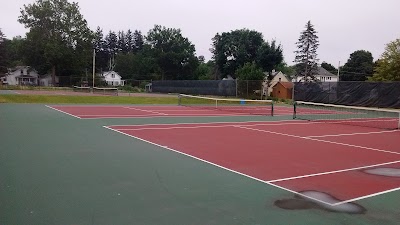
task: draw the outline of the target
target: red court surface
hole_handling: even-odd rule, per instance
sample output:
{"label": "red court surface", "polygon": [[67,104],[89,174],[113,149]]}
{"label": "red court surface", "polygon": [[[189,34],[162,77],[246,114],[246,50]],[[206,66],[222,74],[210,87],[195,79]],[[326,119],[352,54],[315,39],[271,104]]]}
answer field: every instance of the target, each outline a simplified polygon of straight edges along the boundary
{"label": "red court surface", "polygon": [[[264,107],[266,108],[246,106],[244,107],[238,106],[234,108],[227,107],[227,109],[222,109],[222,106],[219,110],[213,109],[208,109],[196,107],[174,106],[78,106],[46,106],[48,107],[71,116],[82,119],[91,119],[114,118],[142,118],[165,117],[183,117],[200,116],[204,117],[211,116],[246,116],[253,115],[269,116],[271,113],[269,107]],[[274,106],[274,115],[278,116],[287,115],[293,115],[293,107],[289,106]],[[335,114],[339,112],[325,110],[321,110],[305,109],[300,114]]]}
{"label": "red court surface", "polygon": [[[134,125],[110,126],[106,128],[197,159],[228,170],[301,195],[303,191],[317,191],[327,193],[338,200],[338,204],[396,190],[400,187],[400,177],[388,177],[368,174],[362,171],[369,168],[390,167],[400,167],[400,149],[384,147],[399,145],[400,131],[385,131],[374,129],[333,124],[325,125],[318,123],[294,122],[265,122],[221,123],[153,125]],[[382,143],[381,136],[385,137],[384,141],[389,144],[374,146],[373,142]],[[346,137],[353,137],[351,144],[348,140],[341,140]],[[316,199],[327,204],[331,203]],[[373,141],[363,141],[367,138]]]}

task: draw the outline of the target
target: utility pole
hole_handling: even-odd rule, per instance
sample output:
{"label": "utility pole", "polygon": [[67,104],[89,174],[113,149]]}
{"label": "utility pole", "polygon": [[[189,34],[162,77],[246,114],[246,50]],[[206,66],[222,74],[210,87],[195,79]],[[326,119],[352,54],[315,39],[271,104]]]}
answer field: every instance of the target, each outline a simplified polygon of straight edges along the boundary
{"label": "utility pole", "polygon": [[94,48],[93,50],[93,69],[92,74],[93,72],[92,76],[93,74],[93,85],[92,85],[94,89],[95,85],[95,59],[96,53]]}

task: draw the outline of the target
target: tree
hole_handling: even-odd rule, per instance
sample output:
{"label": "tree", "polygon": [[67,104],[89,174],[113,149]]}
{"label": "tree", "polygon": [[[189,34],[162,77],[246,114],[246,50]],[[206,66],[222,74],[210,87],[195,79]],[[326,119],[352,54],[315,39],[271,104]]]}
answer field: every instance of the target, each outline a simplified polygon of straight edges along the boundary
{"label": "tree", "polygon": [[373,73],[374,63],[372,54],[368,51],[362,50],[358,50],[352,53],[351,53],[349,58],[345,65],[341,68],[341,72],[340,79],[343,81],[364,81],[368,79],[368,77],[372,76]]}
{"label": "tree", "polygon": [[78,3],[70,3],[66,0],[37,0],[35,3],[23,6],[18,21],[26,27],[30,29],[27,35],[27,47],[26,51],[34,54],[30,54],[28,63],[35,67],[43,66],[43,69],[51,69],[53,82],[55,83],[56,70],[62,73],[73,69],[78,70],[86,66],[90,61],[92,49],[92,33],[88,27],[86,21],[80,13]]}
{"label": "tree", "polygon": [[271,44],[267,42],[263,43],[258,50],[256,60],[258,65],[265,71],[270,72],[274,69],[276,69],[279,64],[283,62],[283,51],[281,45],[276,45],[276,41],[274,39],[271,43]]}
{"label": "tree", "polygon": [[[198,67],[196,68],[195,73],[195,78],[201,80],[209,80],[214,79],[214,76],[213,71],[215,67],[215,65],[214,61],[210,60],[207,62],[201,61],[200,59],[200,63]],[[201,58],[200,56],[199,58]]]}
{"label": "tree", "polygon": [[105,39],[105,45],[107,50],[109,61],[108,69],[111,70],[113,70],[115,66],[115,57],[119,50],[118,47],[118,38],[115,32],[111,31],[109,31],[109,32]]}
{"label": "tree", "polygon": [[4,60],[5,65],[3,65],[3,66],[11,68],[16,66],[23,65],[25,60],[25,54],[24,49],[26,45],[26,40],[20,36],[15,36],[12,40],[4,39],[3,46],[3,51],[5,62]]}
{"label": "tree", "polygon": [[284,74],[290,79],[288,80],[292,80],[294,78],[296,71],[296,67],[294,66],[288,66],[286,62],[282,62],[276,66],[276,70],[279,71],[280,71]]}
{"label": "tree", "polygon": [[145,80],[157,79],[156,75],[159,70],[158,66],[154,58],[149,55],[149,51],[143,49],[143,51],[135,54],[131,53],[125,54],[121,54],[117,55],[116,60],[116,65],[115,69],[124,79]]}
{"label": "tree", "polygon": [[317,51],[319,44],[317,33],[314,28],[314,27],[309,20],[305,26],[306,30],[302,31],[300,37],[296,43],[298,50],[295,51],[296,54],[294,62],[297,63],[296,70],[296,75],[302,77],[303,80],[307,82],[311,81],[315,81],[316,79],[315,75],[318,73],[318,69],[317,65],[318,61],[317,55]]}
{"label": "tree", "polygon": [[132,53],[135,47],[134,42],[132,31],[129,28],[128,31],[127,31],[125,36],[126,44],[125,42],[127,51],[128,52]]}
{"label": "tree", "polygon": [[400,39],[396,39],[396,40],[391,42],[386,45],[385,50],[381,57],[381,59],[377,61],[377,67],[375,68],[375,72],[373,76],[369,78],[369,80],[376,81],[400,81]]}
{"label": "tree", "polygon": [[104,38],[103,32],[101,28],[99,27],[97,27],[97,29],[94,35],[94,43],[93,43],[96,54],[96,68],[101,70],[109,68],[107,67],[108,63],[108,57],[107,47]]}
{"label": "tree", "polygon": [[333,65],[326,62],[322,62],[321,67],[325,69],[329,72],[334,73],[332,74],[337,74],[338,71]]}
{"label": "tree", "polygon": [[7,64],[5,45],[5,37],[0,28],[0,74],[7,72]]}
{"label": "tree", "polygon": [[225,32],[221,34],[216,34],[212,40],[213,42],[213,47],[211,51],[213,54],[213,58],[219,70],[225,77],[228,75],[234,75],[237,69],[242,67],[247,63],[251,63],[255,62],[257,66],[265,71],[270,72],[280,63],[283,61],[282,49],[281,45],[277,45],[275,40],[270,43],[264,41],[263,36],[260,32],[246,29],[242,29],[240,30],[236,30],[229,32]]}
{"label": "tree", "polygon": [[134,46],[133,51],[136,52],[141,51],[143,49],[144,43],[144,38],[141,32],[142,31],[135,30],[133,34],[133,40]]}
{"label": "tree", "polygon": [[213,48],[210,50],[213,54],[213,58],[220,71],[225,77],[228,75],[234,75],[237,69],[241,67],[246,63],[255,61],[260,48],[264,42],[263,36],[260,32],[248,30],[249,29],[243,29],[239,30],[235,30],[230,32],[225,32],[221,34],[216,34],[212,40],[213,42]]}
{"label": "tree", "polygon": [[1,30],[1,27],[0,30],[0,44],[2,44],[4,42],[5,36]]}
{"label": "tree", "polygon": [[254,62],[252,63],[245,63],[245,65],[237,70],[236,72],[237,78],[238,78],[242,80],[255,80],[255,81],[259,80],[259,81],[263,80],[265,75],[264,74],[262,69],[258,67],[256,63]]}
{"label": "tree", "polygon": [[119,31],[118,33],[118,37],[117,46],[118,52],[123,52],[121,53],[126,54],[128,51],[126,43],[126,39],[124,31]]}
{"label": "tree", "polygon": [[195,54],[195,48],[193,44],[186,38],[182,36],[180,29],[169,28],[163,27],[159,25],[155,25],[154,28],[149,31],[146,40],[150,46],[154,56],[161,71],[162,79],[193,79],[194,72],[198,65],[198,60]]}

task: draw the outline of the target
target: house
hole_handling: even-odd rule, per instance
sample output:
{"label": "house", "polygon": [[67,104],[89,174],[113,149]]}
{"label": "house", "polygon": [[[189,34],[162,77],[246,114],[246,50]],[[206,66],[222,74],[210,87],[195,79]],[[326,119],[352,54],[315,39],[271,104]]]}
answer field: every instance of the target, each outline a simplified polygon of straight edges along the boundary
{"label": "house", "polygon": [[[334,74],[331,73],[325,69],[321,67],[318,67],[318,73],[319,74],[315,75],[316,79],[322,82],[338,82],[338,76]],[[298,79],[294,79],[292,80],[293,82],[297,80],[297,82],[301,82],[304,81],[304,77],[300,76],[296,78]]]}
{"label": "house", "polygon": [[51,74],[47,74],[45,75],[40,77],[39,80],[39,85],[42,86],[58,86],[59,82],[59,77],[57,76],[55,76],[55,84],[52,83],[52,76]]}
{"label": "house", "polygon": [[272,86],[273,91],[271,96],[276,98],[283,99],[292,99],[293,83],[291,82],[280,82],[282,81],[275,83],[274,86]]}
{"label": "house", "polygon": [[122,80],[122,78],[117,72],[113,71],[107,71],[102,74],[102,76],[107,84],[111,86],[124,86],[125,84],[125,80]]}
{"label": "house", "polygon": [[290,82],[286,75],[279,71],[278,72],[274,70],[271,72],[271,76],[273,77],[271,81],[267,82],[269,74],[268,73],[264,73],[266,76],[266,78],[263,84],[264,88],[264,95],[269,96],[271,96],[271,94],[273,91],[273,86],[274,86],[279,82]]}
{"label": "house", "polygon": [[18,66],[14,68],[9,70],[6,74],[5,78],[2,79],[3,84],[14,85],[38,85],[39,74],[38,74],[36,70],[35,70],[29,66]]}

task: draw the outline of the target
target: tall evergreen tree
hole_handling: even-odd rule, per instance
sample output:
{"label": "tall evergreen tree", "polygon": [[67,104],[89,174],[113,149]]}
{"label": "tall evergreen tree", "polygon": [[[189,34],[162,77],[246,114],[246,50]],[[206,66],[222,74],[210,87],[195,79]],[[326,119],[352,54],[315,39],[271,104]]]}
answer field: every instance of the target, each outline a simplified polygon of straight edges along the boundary
{"label": "tall evergreen tree", "polygon": [[5,36],[4,35],[2,31],[1,32],[1,27],[0,30],[0,43],[1,45],[4,41]]}
{"label": "tall evergreen tree", "polygon": [[141,32],[142,31],[135,30],[133,35],[134,43],[134,51],[137,52],[142,50],[144,45],[144,38]]}
{"label": "tall evergreen tree", "polygon": [[129,51],[127,51],[126,40],[124,31],[119,31],[118,34],[118,39],[117,44],[118,52],[123,52],[121,53],[125,54]]}
{"label": "tall evergreen tree", "polygon": [[108,56],[107,47],[104,38],[103,32],[101,28],[99,27],[97,27],[97,29],[94,35],[95,35],[94,42],[94,48],[96,52],[96,68],[101,70],[106,69],[107,69],[108,63]]}
{"label": "tall evergreen tree", "polygon": [[127,51],[128,52],[133,52],[134,46],[133,34],[131,30],[129,28],[127,32],[126,31],[125,40],[126,40],[125,43]]}
{"label": "tall evergreen tree", "polygon": [[314,27],[309,20],[305,26],[306,30],[302,31],[300,37],[296,43],[298,50],[295,51],[296,54],[294,62],[297,63],[296,70],[297,76],[302,77],[302,80],[306,82],[317,80],[315,76],[318,72],[318,68],[317,64],[319,60],[317,57],[317,51],[319,44],[317,33],[314,28]]}
{"label": "tall evergreen tree", "polygon": [[109,59],[108,68],[109,70],[113,70],[114,68],[115,55],[118,53],[118,38],[115,32],[111,31],[110,31],[106,37],[105,40],[105,44],[107,51]]}

